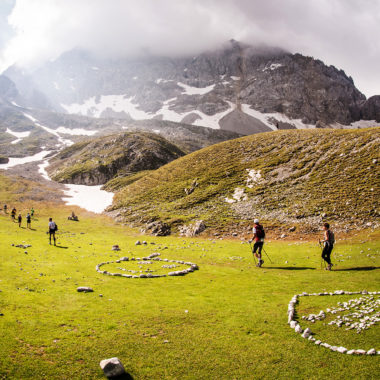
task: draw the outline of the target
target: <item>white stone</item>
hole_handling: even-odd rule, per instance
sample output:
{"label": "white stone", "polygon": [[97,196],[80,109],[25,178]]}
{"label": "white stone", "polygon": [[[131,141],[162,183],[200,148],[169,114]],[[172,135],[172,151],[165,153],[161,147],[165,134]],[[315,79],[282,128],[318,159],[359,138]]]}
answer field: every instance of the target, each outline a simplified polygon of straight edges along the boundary
{"label": "white stone", "polygon": [[347,352],[347,348],[340,346],[342,347],[338,347],[337,351],[341,353],[341,354],[345,354]]}
{"label": "white stone", "polygon": [[114,357],[115,358],[105,359],[100,362],[100,366],[102,369],[106,377],[110,378],[111,377],[121,376],[125,374],[125,370],[122,364],[118,358]]}
{"label": "white stone", "polygon": [[352,349],[352,350],[347,351],[346,354],[351,355],[355,353],[355,350]]}
{"label": "white stone", "polygon": [[298,323],[295,328],[295,332],[298,333],[302,333],[303,330],[302,329],[300,325]]}
{"label": "white stone", "polygon": [[376,355],[376,350],[373,348],[367,351],[367,355]]}
{"label": "white stone", "polygon": [[355,350],[355,354],[360,355],[365,355],[367,352],[365,350],[359,349],[357,350]]}
{"label": "white stone", "polygon": [[290,327],[293,329],[299,324],[295,321],[293,319],[290,323]]}

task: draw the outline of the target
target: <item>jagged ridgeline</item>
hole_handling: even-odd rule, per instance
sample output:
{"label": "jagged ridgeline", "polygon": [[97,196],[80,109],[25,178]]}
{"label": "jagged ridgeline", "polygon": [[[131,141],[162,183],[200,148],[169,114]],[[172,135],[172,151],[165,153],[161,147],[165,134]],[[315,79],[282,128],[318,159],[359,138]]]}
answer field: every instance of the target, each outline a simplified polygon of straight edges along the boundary
{"label": "jagged ridgeline", "polygon": [[162,137],[152,133],[136,132],[130,132],[128,133],[114,134],[84,141],[73,145],[65,149],[52,159],[47,170],[52,179],[59,182],[66,183],[72,183],[90,185],[96,185],[103,184],[112,179],[114,188],[118,187],[122,178],[141,171],[156,169],[165,164],[186,154],[179,148]]}
{"label": "jagged ridgeline", "polygon": [[115,195],[114,202],[109,211],[114,210],[118,217],[132,224],[138,225],[156,220],[168,223],[173,227],[201,219],[211,228],[219,228],[224,225],[250,221],[257,216],[269,222],[278,223],[294,223],[311,227],[319,225],[323,214],[332,222],[342,222],[343,228],[358,228],[378,220],[380,187],[379,158],[380,127],[360,130],[302,130],[280,131],[252,135],[211,146],[178,159],[143,177],[123,189]]}

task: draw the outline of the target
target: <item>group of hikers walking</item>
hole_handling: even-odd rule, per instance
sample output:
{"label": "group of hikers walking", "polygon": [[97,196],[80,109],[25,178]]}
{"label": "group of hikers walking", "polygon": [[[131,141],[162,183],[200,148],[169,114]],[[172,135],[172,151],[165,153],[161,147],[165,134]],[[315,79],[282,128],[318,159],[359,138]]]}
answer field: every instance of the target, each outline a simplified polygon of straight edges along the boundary
{"label": "group of hikers walking", "polygon": [[[49,239],[49,243],[50,245],[53,237],[53,242],[55,246],[56,244],[56,238],[55,234],[58,229],[58,225],[54,222],[52,218],[49,218],[48,229]],[[32,218],[34,215],[34,209],[32,206],[31,211],[27,213],[26,218],[27,228],[31,228],[31,224]],[[17,210],[14,206],[11,211],[11,217],[13,222],[16,222],[16,218]],[[21,213],[19,213],[17,219],[18,226],[21,227],[23,218],[22,217]],[[5,204],[3,208],[5,213],[7,214],[7,210],[8,208],[6,204]]]}
{"label": "group of hikers walking", "polygon": [[[17,211],[15,207],[13,207],[11,211],[11,218],[13,222],[16,222],[17,221],[19,227],[21,228],[23,218],[20,212],[16,218]],[[34,210],[35,209],[31,208],[30,212],[27,213],[26,218],[27,228],[30,228],[31,230],[31,224],[32,218],[34,215]],[[4,213],[7,214],[7,210],[8,208],[6,204],[3,207]]]}
{"label": "group of hikers walking", "polygon": [[[254,227],[252,228],[253,238],[249,241],[250,243],[254,241],[254,244],[252,250],[253,255],[258,259],[256,266],[260,267],[264,264],[264,260],[262,258],[262,253],[264,242],[265,236],[265,232],[264,227],[260,224],[259,219],[254,219]],[[323,235],[323,240],[319,242],[322,248],[322,253],[321,257],[328,266],[324,268],[330,271],[333,265],[331,262],[331,255],[335,242],[335,238],[334,234],[330,229],[329,223],[325,222],[323,225],[324,234]]]}

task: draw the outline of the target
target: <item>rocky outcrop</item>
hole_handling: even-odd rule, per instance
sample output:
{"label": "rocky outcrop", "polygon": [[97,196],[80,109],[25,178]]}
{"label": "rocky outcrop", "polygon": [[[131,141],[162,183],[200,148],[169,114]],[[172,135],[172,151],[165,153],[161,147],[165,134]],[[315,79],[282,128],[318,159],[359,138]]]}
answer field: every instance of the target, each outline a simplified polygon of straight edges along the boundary
{"label": "rocky outcrop", "polygon": [[0,157],[0,164],[5,164],[9,162],[9,158],[1,156]]}
{"label": "rocky outcrop", "polygon": [[361,112],[363,120],[375,120],[380,123],[380,95],[376,95],[371,97],[365,102],[361,108]]}
{"label": "rocky outcrop", "polygon": [[99,138],[76,144],[70,147],[65,149],[54,158],[47,170],[52,179],[64,183],[71,183],[89,185],[96,185],[103,184],[117,176],[124,176],[145,170],[151,170],[156,169],[165,164],[184,155],[183,151],[163,138],[155,134],[141,133],[125,133]]}

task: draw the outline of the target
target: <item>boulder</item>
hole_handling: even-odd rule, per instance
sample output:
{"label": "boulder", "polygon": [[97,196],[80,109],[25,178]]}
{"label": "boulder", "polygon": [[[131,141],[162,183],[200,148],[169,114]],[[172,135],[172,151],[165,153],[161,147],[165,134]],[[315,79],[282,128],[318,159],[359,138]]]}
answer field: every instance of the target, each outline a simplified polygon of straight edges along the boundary
{"label": "boulder", "polygon": [[106,377],[109,378],[120,376],[126,374],[125,370],[120,360],[116,357],[108,359],[105,359],[100,362],[100,366],[102,369]]}

